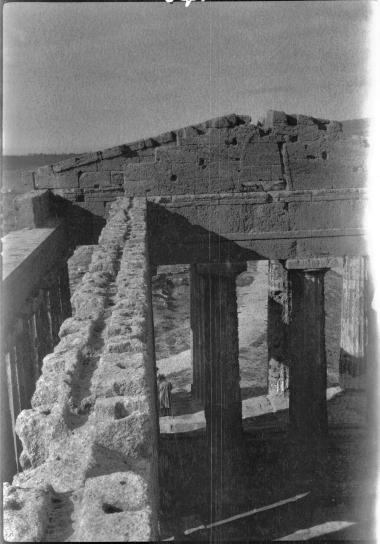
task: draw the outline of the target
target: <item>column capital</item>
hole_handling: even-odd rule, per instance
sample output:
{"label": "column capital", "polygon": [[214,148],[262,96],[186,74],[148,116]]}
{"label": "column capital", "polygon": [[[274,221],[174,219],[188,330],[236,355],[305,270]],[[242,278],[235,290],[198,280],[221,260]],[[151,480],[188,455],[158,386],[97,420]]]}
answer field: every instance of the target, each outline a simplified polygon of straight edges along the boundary
{"label": "column capital", "polygon": [[227,277],[232,278],[247,270],[247,266],[246,262],[232,263],[226,262],[228,263],[206,263],[196,264],[196,269],[199,274],[203,275],[207,275]]}
{"label": "column capital", "polygon": [[292,259],[285,260],[285,268],[289,270],[302,270],[310,272],[327,270],[331,268],[340,266],[342,261],[340,257],[314,257],[310,258]]}

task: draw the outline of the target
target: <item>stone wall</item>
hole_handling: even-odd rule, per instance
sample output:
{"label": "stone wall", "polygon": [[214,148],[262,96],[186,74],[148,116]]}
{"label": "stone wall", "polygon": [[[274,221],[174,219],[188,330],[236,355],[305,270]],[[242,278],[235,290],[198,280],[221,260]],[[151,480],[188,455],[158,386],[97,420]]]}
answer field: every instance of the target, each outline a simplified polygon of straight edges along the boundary
{"label": "stone wall", "polygon": [[112,207],[109,220],[99,239],[99,245],[94,249],[90,266],[72,297],[73,317],[64,322],[59,333],[61,340],[52,353],[45,357],[42,372],[32,399],[32,409],[23,411],[17,421],[17,428],[23,447],[20,461],[25,470],[14,478],[12,485],[5,484],[5,539],[11,541],[67,539],[71,541],[144,541],[158,539],[158,481],[157,456],[158,427],[150,284],[150,274],[146,246],[146,200],[118,199]]}
{"label": "stone wall", "polygon": [[17,194],[10,192],[2,194],[1,211],[1,222],[3,235],[9,232],[19,230],[25,228],[34,228],[45,227],[52,223],[55,219],[52,207],[52,202],[48,191],[40,191],[32,190],[23,194]]}
{"label": "stone wall", "polygon": [[181,130],[176,148],[157,147],[152,162],[143,164],[139,162],[125,164],[125,190],[127,194],[143,194],[147,191],[152,195],[161,195],[255,191],[261,192],[287,190],[323,189],[361,187],[365,184],[366,139],[359,136],[345,137],[340,123],[298,115],[287,115],[283,112],[269,111],[264,125],[250,123],[248,117],[231,115]]}
{"label": "stone wall", "polygon": [[[202,123],[101,151],[79,155],[54,164],[38,168],[32,172],[22,172],[20,179],[4,180],[4,202],[15,203],[15,212],[8,214],[10,224],[13,215],[17,214],[14,191],[51,191],[56,200],[56,213],[67,218],[71,228],[70,237],[78,244],[95,244],[104,224],[112,201],[123,195],[176,195],[255,192],[262,193],[302,190],[321,190],[364,187],[366,179],[366,149],[368,145],[365,136],[343,132],[341,123],[300,115],[288,115],[283,112],[269,110],[264,123],[252,124],[249,116],[231,114],[206,121]],[[308,204],[298,201],[289,204],[289,212],[296,223],[323,213],[326,217],[334,215],[334,204],[323,202]],[[272,216],[281,216],[282,205],[275,203],[262,209],[264,217],[255,213],[260,224]],[[362,216],[362,208],[352,211]]]}

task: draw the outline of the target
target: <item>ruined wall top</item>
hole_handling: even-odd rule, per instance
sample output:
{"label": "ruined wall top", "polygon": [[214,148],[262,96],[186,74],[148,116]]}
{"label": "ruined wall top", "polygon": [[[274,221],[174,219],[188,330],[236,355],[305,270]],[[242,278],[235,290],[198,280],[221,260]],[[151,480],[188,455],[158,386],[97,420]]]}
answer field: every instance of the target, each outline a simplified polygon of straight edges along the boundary
{"label": "ruined wall top", "polygon": [[[123,189],[129,194],[145,194],[146,190],[170,193],[207,192],[206,188],[214,192],[221,190],[227,191],[312,188],[357,187],[365,184],[365,149],[368,145],[364,137],[345,135],[340,122],[269,110],[264,122],[251,123],[250,116],[233,114],[215,118],[201,123],[100,151],[78,155],[54,164],[19,173],[18,179],[5,180],[4,190],[23,192],[38,189],[51,189],[62,192],[79,191],[86,192],[100,190],[119,191]],[[218,179],[224,178],[224,185],[209,182]],[[175,162],[177,171],[172,170]]]}

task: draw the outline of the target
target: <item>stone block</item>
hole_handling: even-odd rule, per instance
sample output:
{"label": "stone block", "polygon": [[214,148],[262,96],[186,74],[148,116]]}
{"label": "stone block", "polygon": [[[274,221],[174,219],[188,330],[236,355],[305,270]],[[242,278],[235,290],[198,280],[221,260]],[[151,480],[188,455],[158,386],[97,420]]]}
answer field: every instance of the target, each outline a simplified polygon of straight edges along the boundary
{"label": "stone block", "polygon": [[132,463],[142,458],[149,458],[151,453],[151,439],[153,428],[152,422],[148,413],[136,411],[125,417],[111,421],[97,423],[95,433],[95,444],[120,454]]}
{"label": "stone block", "polygon": [[110,172],[104,171],[96,171],[92,172],[85,172],[79,175],[79,188],[97,188],[110,185]]}
{"label": "stone block", "polygon": [[133,157],[129,158],[121,155],[121,156],[116,157],[102,160],[99,164],[99,170],[102,171],[123,170],[124,166],[129,163],[137,163],[139,160],[138,156]]}
{"label": "stone block", "polygon": [[291,229],[300,230],[306,229],[353,228],[361,228],[363,225],[363,219],[365,207],[365,200],[328,200],[330,201],[308,202],[288,202],[289,218],[289,225]]}
{"label": "stone block", "polygon": [[101,159],[104,160],[113,158],[118,157],[127,153],[128,153],[129,149],[128,146],[119,145],[105,150],[101,151]]}
{"label": "stone block", "polygon": [[10,192],[15,193],[22,193],[26,191],[34,190],[34,172],[26,172],[19,170],[3,170],[2,175],[2,193]]}
{"label": "stone block", "polygon": [[[156,521],[149,506],[138,510],[124,512],[126,511],[113,510],[112,505],[105,504],[104,509],[95,509],[89,511],[86,507],[83,513],[83,517],[81,521],[78,541],[83,542],[102,542],[106,541],[117,542],[138,542],[157,541],[159,532],[155,529]],[[106,515],[112,513],[112,516]]]}
{"label": "stone block", "polygon": [[281,165],[281,160],[279,148],[276,143],[255,143],[247,143],[242,153],[241,164],[242,167],[246,166],[255,165],[263,165],[267,166],[276,165]]}
{"label": "stone block", "polygon": [[174,131],[168,131],[170,132],[163,133],[153,138],[160,145],[171,143],[176,141],[176,135]]}
{"label": "stone block", "polygon": [[170,163],[189,164],[196,164],[197,160],[197,151],[191,146],[186,146],[184,145],[179,148],[171,148],[159,147],[155,149],[155,162],[161,162],[168,167],[170,166]]}
{"label": "stone block", "polygon": [[51,166],[43,167],[37,169],[35,173],[35,189],[62,189],[75,188],[79,186],[78,175],[78,171],[68,171],[64,173],[59,174],[54,172]]}
{"label": "stone block", "polygon": [[241,123],[243,121],[235,114],[233,113],[228,115],[214,118],[194,126],[197,128],[199,127],[202,130],[210,128],[219,128],[217,129],[224,128],[233,127]]}
{"label": "stone block", "polygon": [[265,121],[265,128],[272,128],[278,125],[286,125],[287,123],[287,116],[284,111],[268,110]]}
{"label": "stone block", "polygon": [[42,541],[48,524],[49,512],[51,501],[54,495],[53,489],[49,486],[42,487],[34,489],[18,487],[5,483],[3,487],[3,534],[6,542],[37,542]]}
{"label": "stone block", "polygon": [[122,187],[124,183],[124,176],[123,171],[111,171],[111,185],[114,186],[118,186]]}
{"label": "stone block", "polygon": [[[69,158],[54,164],[52,167],[53,172],[57,173],[61,172],[82,166],[88,165],[96,162],[101,160],[101,152],[94,152],[92,153],[87,153],[82,155]],[[95,165],[93,168],[96,169]]]}

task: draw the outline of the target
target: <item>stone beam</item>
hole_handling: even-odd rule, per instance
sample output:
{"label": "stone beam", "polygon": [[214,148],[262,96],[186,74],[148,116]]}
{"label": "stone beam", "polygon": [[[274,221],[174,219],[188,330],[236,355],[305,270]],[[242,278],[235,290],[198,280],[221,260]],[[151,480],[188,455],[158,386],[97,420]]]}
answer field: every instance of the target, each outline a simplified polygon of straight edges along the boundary
{"label": "stone beam", "polygon": [[62,221],[54,228],[46,228],[16,231],[10,233],[3,238],[3,306],[6,310],[6,322],[10,324],[12,320],[21,310],[23,305],[28,297],[43,281],[44,276],[52,269],[65,262],[68,254],[68,243],[66,235],[65,225]]}
{"label": "stone beam", "polygon": [[362,225],[366,194],[364,189],[338,189],[332,190],[286,191],[239,193],[233,195],[226,193],[197,195],[149,197],[149,225],[151,256],[154,264],[197,262],[206,262],[255,260],[304,259],[321,256],[332,258],[345,255],[366,255],[365,232]]}

